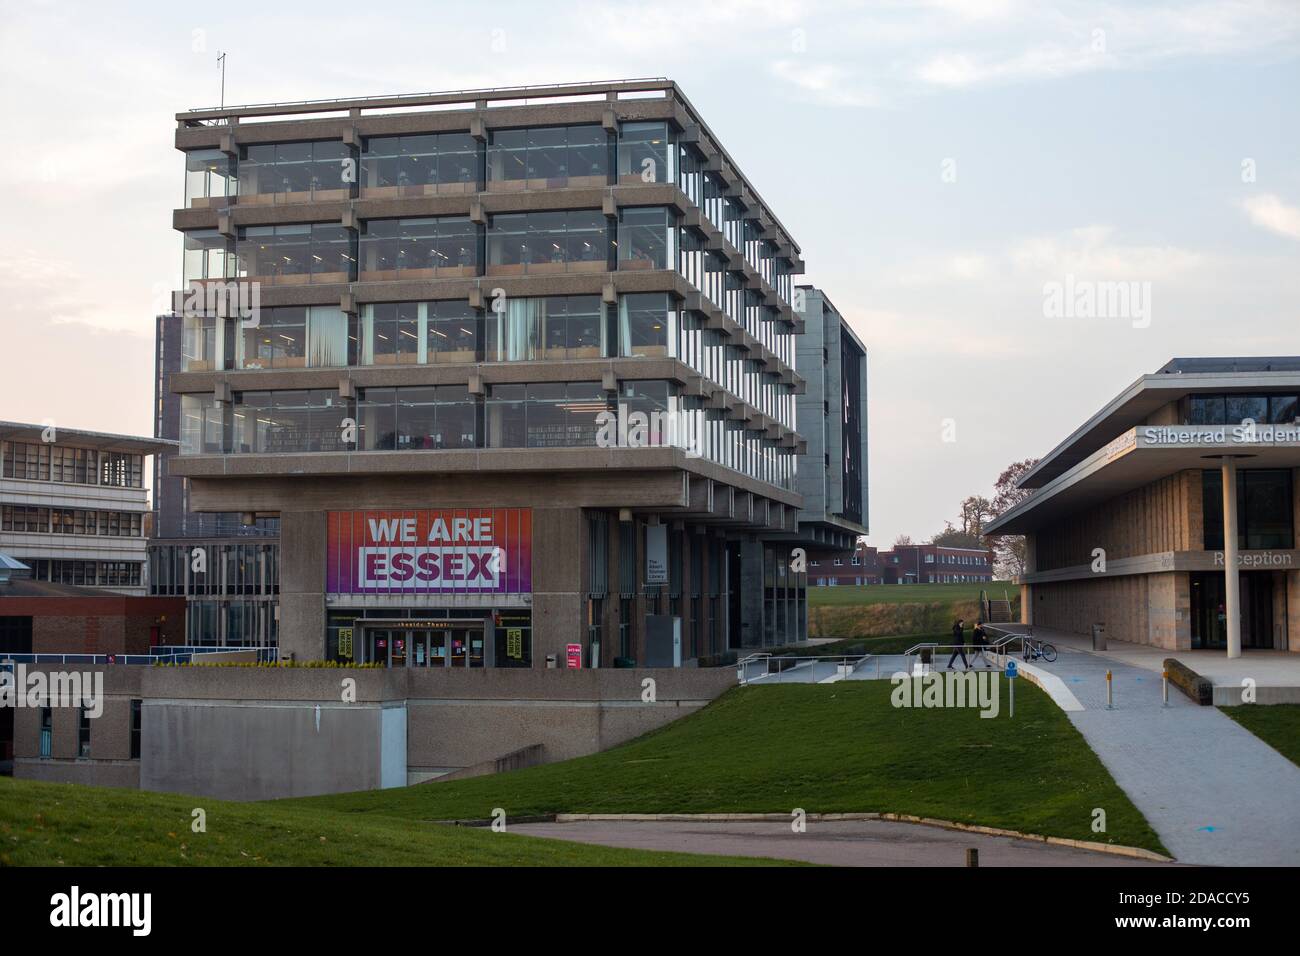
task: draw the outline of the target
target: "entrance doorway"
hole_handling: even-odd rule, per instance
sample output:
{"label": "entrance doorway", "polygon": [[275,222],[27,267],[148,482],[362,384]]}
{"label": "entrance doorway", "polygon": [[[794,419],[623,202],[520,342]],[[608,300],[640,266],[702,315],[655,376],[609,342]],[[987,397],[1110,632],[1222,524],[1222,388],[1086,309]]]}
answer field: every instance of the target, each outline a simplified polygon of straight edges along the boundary
{"label": "entrance doorway", "polygon": [[[1270,571],[1239,571],[1239,588],[1241,608],[1241,641],[1243,649],[1270,649],[1274,647],[1275,615],[1278,607],[1275,592],[1275,573]],[[1227,645],[1226,584],[1224,574],[1217,572],[1193,572],[1191,576],[1192,649],[1224,649]]]}
{"label": "entrance doorway", "polygon": [[483,625],[475,623],[447,627],[410,629],[406,628],[365,627],[365,662],[384,664],[389,667],[484,667],[485,639]]}

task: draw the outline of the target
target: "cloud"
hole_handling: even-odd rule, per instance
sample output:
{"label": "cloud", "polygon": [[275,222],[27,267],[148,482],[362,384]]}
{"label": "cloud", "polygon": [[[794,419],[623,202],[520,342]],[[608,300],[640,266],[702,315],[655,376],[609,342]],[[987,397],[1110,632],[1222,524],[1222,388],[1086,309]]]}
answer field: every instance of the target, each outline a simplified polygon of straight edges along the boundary
{"label": "cloud", "polygon": [[1253,224],[1287,238],[1300,240],[1300,207],[1288,205],[1278,196],[1271,194],[1264,194],[1244,200],[1241,204],[1247,216]]}
{"label": "cloud", "polygon": [[777,60],[772,65],[770,73],[779,80],[793,87],[807,99],[824,105],[839,106],[878,107],[885,105],[880,92],[863,82],[850,71],[838,67],[830,63],[805,58]]}

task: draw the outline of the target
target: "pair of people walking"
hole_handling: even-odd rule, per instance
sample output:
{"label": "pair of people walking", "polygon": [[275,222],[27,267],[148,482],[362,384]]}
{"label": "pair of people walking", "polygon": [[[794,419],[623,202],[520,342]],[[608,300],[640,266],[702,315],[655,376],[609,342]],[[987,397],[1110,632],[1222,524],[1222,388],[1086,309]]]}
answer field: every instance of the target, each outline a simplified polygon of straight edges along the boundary
{"label": "pair of people walking", "polygon": [[959,655],[966,670],[972,669],[972,662],[977,658],[983,661],[984,665],[990,667],[994,666],[985,653],[985,649],[988,645],[987,636],[982,623],[977,622],[972,634],[972,652],[971,661],[967,660],[966,654],[967,646],[964,636],[964,618],[955,620],[952,630],[954,649],[946,668],[952,670],[954,662]]}

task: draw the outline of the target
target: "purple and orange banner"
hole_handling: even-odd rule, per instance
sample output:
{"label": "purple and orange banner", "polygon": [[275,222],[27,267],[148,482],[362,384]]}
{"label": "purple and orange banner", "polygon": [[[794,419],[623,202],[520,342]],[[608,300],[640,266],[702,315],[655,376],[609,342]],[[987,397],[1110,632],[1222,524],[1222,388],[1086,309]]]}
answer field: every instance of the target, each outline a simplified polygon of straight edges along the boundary
{"label": "purple and orange banner", "polygon": [[327,592],[335,594],[510,594],[531,592],[531,508],[388,511],[328,512]]}

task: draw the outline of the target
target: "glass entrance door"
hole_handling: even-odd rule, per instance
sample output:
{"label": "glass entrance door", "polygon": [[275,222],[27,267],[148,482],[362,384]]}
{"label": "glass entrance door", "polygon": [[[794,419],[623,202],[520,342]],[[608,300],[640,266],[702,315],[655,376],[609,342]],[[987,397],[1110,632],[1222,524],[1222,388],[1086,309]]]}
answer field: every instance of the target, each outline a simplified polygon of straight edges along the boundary
{"label": "glass entrance door", "polygon": [[1241,574],[1242,626],[1242,648],[1272,649],[1273,645],[1273,624],[1274,608],[1273,575],[1270,571],[1254,571]]}
{"label": "glass entrance door", "polygon": [[1225,580],[1223,573],[1211,572],[1194,572],[1190,575],[1192,619],[1192,648],[1226,648]]}
{"label": "glass entrance door", "polygon": [[388,655],[391,636],[389,631],[380,629],[366,629],[366,662],[388,666]]}
{"label": "glass entrance door", "polygon": [[463,627],[450,629],[447,633],[447,644],[451,667],[484,667],[484,637],[482,628]]}

